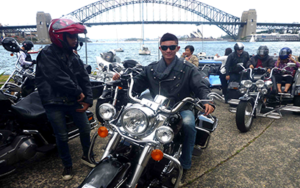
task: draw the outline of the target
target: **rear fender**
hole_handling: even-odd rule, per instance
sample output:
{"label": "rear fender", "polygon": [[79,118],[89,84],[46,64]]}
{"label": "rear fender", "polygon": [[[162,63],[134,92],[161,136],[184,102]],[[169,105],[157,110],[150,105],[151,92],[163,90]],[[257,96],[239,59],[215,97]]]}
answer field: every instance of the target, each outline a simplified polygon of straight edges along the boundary
{"label": "rear fender", "polygon": [[115,187],[118,183],[126,177],[127,172],[131,165],[131,163],[127,163],[119,161],[117,158],[107,157],[100,161],[98,165],[94,168],[92,170],[78,188],[106,188]]}

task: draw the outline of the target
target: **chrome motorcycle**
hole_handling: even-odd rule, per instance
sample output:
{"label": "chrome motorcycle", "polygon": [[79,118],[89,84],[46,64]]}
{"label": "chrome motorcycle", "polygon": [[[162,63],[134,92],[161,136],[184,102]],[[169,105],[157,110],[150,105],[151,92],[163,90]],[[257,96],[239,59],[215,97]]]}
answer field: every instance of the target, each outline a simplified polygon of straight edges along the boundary
{"label": "chrome motorcycle", "polygon": [[[118,187],[126,187],[130,188],[141,187],[178,187],[183,171],[182,167],[178,159],[180,158],[182,150],[181,125],[182,121],[179,112],[184,105],[188,104],[192,104],[197,118],[195,119],[197,132],[196,145],[200,145],[203,149],[208,146],[210,135],[216,128],[218,123],[218,119],[210,115],[204,117],[203,108],[200,101],[189,97],[184,99],[172,108],[168,107],[169,101],[165,96],[157,95],[153,101],[144,98],[140,100],[132,96],[133,79],[131,74],[131,80],[128,94],[133,103],[128,103],[116,117],[116,110],[114,106],[108,103],[102,104],[99,108],[99,113],[104,121],[104,126],[100,127],[93,137],[89,153],[89,160],[93,162],[96,166],[88,175],[79,187],[91,187],[95,188]],[[106,146],[103,156],[99,162],[95,161],[93,153],[95,141],[98,137],[106,137],[110,134],[112,136]]]}
{"label": "chrome motorcycle", "polygon": [[[252,125],[254,117],[266,117],[276,119],[280,119],[282,116],[280,112],[282,110],[296,112],[300,112],[300,103],[297,103],[299,99],[300,88],[298,85],[300,82],[299,75],[300,71],[298,69],[294,78],[294,83],[291,90],[287,93],[278,93],[277,90],[275,79],[272,75],[277,74],[286,73],[286,67],[295,67],[295,63],[288,63],[287,66],[281,69],[274,67],[271,71],[269,76],[267,76],[267,72],[265,68],[258,68],[254,69],[252,74],[252,69],[244,69],[244,72],[249,72],[250,78],[251,79],[243,80],[241,82],[240,92],[244,95],[239,98],[239,102],[236,111],[236,123],[237,127],[241,132],[245,132],[249,131]],[[294,106],[289,105],[294,103]]]}

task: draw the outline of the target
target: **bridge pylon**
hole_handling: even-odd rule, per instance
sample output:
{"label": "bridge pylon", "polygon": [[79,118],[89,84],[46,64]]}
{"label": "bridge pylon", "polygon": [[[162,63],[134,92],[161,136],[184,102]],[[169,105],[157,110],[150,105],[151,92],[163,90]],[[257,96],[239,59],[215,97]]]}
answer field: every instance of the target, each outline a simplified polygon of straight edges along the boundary
{"label": "bridge pylon", "polygon": [[45,13],[41,11],[42,12],[37,12],[36,19],[36,24],[38,39],[37,43],[47,44],[51,43],[48,31],[48,26],[50,25],[51,19],[51,15],[49,13]]}
{"label": "bridge pylon", "polygon": [[243,39],[252,34],[256,34],[257,22],[257,14],[255,9],[250,9],[249,11],[245,11],[242,13],[241,22],[245,22],[247,24],[245,25],[241,25],[239,29],[238,35],[238,39]]}

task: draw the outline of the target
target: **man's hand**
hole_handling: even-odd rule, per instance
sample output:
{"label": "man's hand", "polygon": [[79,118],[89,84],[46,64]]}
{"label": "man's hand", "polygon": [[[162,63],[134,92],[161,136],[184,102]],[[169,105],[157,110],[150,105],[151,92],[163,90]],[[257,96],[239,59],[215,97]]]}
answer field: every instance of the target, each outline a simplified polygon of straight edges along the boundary
{"label": "man's hand", "polygon": [[76,101],[81,102],[85,97],[85,96],[82,92],[78,97],[78,100]]}
{"label": "man's hand", "polygon": [[252,65],[252,64],[248,67],[252,69],[255,67]]}
{"label": "man's hand", "polygon": [[113,80],[119,80],[120,78],[120,74],[116,73],[113,75]]}
{"label": "man's hand", "polygon": [[267,69],[267,72],[270,73],[271,71],[271,69]]}
{"label": "man's hand", "polygon": [[230,76],[228,74],[226,77],[226,80],[229,80],[230,78]]}
{"label": "man's hand", "polygon": [[184,60],[189,61],[189,58],[187,57],[184,58],[186,59]]}
{"label": "man's hand", "polygon": [[215,54],[215,56],[219,58],[220,56],[217,54],[219,53]]}
{"label": "man's hand", "polygon": [[80,104],[84,107],[80,109],[76,109],[76,112],[85,112],[88,108],[90,105],[89,104],[84,102],[80,102]]}
{"label": "man's hand", "polygon": [[214,113],[214,109],[213,106],[212,106],[208,104],[204,104],[205,108],[205,115],[208,115],[212,113],[213,111]]}
{"label": "man's hand", "polygon": [[293,55],[291,53],[288,58],[289,60],[295,63],[296,63],[295,59],[291,56]]}

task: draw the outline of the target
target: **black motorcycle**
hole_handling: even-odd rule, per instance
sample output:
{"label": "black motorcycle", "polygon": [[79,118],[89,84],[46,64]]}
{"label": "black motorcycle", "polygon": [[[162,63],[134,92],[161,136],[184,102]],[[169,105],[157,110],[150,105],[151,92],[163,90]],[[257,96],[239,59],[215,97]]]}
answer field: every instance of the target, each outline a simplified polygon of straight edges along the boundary
{"label": "black motorcycle", "polygon": [[[204,117],[201,101],[188,97],[171,107],[169,106],[170,102],[165,96],[157,95],[153,101],[144,98],[140,100],[132,96],[133,79],[131,79],[128,95],[132,102],[127,104],[116,117],[116,108],[112,104],[105,103],[99,106],[99,114],[104,121],[104,125],[98,129],[98,133],[93,136],[89,153],[89,160],[97,165],[88,175],[79,187],[93,187],[97,188],[118,187],[127,187],[132,188],[139,187],[178,187],[183,171],[182,167],[179,161],[182,151],[182,133],[181,131],[182,119],[179,113],[180,109],[187,104],[192,104],[194,108],[197,133],[196,144],[205,149],[208,145],[210,134],[216,129],[218,120],[214,117],[210,115]],[[100,162],[95,161],[94,155],[91,155],[98,135],[105,138],[108,134],[112,135],[106,146],[105,151]]]}
{"label": "black motorcycle", "polygon": [[129,61],[125,61],[124,65],[125,69],[124,72],[122,71],[119,73],[121,76],[119,80],[111,81],[104,83],[103,91],[102,92],[101,96],[97,99],[96,110],[96,116],[99,122],[103,123],[105,121],[100,117],[99,112],[99,106],[105,103],[107,103],[111,104],[115,107],[117,112],[119,112],[123,106],[124,107],[129,101],[128,94],[128,77],[122,75],[127,75],[132,72],[134,76],[138,74],[142,71],[142,67],[138,62],[131,60]]}
{"label": "black motorcycle", "polygon": [[[21,161],[29,159],[34,156],[36,152],[47,153],[55,148],[55,137],[50,123],[47,119],[46,114],[37,91],[32,93],[15,104],[0,90],[0,166],[0,177],[11,173],[16,169],[13,165]],[[79,131],[70,117],[66,117],[66,121],[68,130],[68,134],[69,140],[79,136]],[[91,111],[85,111],[91,125],[91,129],[95,128],[97,124]]]}

